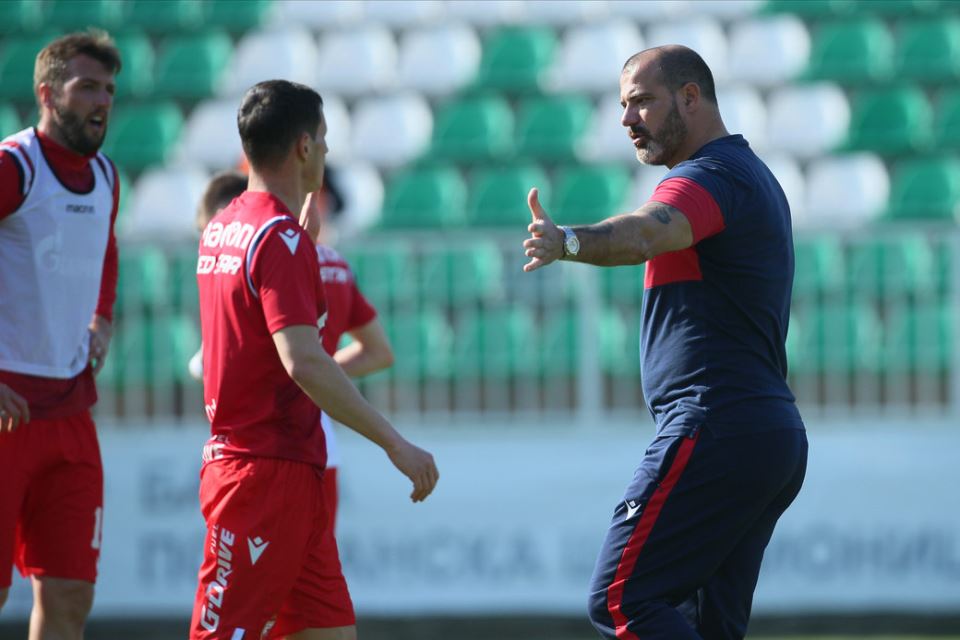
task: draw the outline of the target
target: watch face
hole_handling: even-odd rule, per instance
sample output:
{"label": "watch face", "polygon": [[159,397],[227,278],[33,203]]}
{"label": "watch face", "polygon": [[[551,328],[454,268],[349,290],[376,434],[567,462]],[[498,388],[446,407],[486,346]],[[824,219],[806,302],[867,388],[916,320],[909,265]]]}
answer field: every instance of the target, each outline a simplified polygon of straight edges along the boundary
{"label": "watch face", "polygon": [[567,253],[572,255],[576,255],[579,250],[579,241],[577,237],[574,233],[570,232],[567,236],[565,240],[565,248]]}

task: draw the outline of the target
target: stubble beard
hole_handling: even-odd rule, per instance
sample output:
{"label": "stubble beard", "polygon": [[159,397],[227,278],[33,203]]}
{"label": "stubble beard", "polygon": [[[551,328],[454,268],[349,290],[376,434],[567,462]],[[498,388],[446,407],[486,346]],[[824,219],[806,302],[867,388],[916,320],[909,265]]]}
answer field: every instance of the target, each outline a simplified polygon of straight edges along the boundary
{"label": "stubble beard", "polygon": [[636,149],[636,156],[639,162],[649,165],[665,165],[678,151],[688,134],[688,130],[685,123],[680,115],[675,98],[672,107],[656,135],[651,132],[650,140],[644,148]]}
{"label": "stubble beard", "polygon": [[53,110],[53,122],[65,143],[67,147],[81,155],[87,156],[96,153],[102,145],[106,134],[106,119],[102,134],[96,137],[89,136],[84,130],[84,120],[70,110],[55,104]]}

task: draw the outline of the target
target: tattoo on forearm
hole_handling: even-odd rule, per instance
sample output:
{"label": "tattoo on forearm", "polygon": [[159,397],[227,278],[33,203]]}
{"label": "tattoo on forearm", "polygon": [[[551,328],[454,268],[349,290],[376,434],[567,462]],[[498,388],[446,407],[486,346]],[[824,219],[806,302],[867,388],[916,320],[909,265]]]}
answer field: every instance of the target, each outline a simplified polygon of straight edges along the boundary
{"label": "tattoo on forearm", "polygon": [[661,223],[665,225],[669,224],[671,220],[671,216],[668,208],[662,205],[654,207],[651,212],[651,215],[655,218]]}

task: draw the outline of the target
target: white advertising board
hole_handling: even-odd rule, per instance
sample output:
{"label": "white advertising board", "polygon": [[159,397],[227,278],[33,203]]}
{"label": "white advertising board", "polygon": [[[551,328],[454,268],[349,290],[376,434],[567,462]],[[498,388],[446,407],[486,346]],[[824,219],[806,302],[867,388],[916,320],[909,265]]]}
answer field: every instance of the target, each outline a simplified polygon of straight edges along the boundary
{"label": "white advertising board", "polygon": [[[337,528],[345,570],[359,614],[534,613],[581,615],[594,558],[612,512],[653,432],[649,426],[584,429],[458,425],[446,431],[407,429],[413,439],[435,453],[442,476],[435,494],[422,505],[409,503],[409,485],[375,446],[342,429],[341,509]],[[960,611],[960,428],[902,422],[868,427],[818,424],[810,431],[811,451],[807,479],[801,495],[781,521],[768,552],[754,606],[757,613],[884,610],[915,612]],[[101,442],[107,477],[103,548],[94,616],[189,616],[204,533],[197,502],[199,455],[206,431],[199,424],[195,428],[101,429]],[[30,607],[29,588],[17,577],[4,615],[23,615]]]}

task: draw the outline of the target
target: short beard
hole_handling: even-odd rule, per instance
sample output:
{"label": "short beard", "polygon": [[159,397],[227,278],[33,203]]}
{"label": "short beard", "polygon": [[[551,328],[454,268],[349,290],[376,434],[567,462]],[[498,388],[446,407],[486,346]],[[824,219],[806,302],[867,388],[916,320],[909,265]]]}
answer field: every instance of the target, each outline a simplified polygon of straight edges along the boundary
{"label": "short beard", "polygon": [[651,132],[650,139],[645,148],[636,149],[636,156],[639,162],[649,165],[665,165],[678,151],[688,134],[688,130],[680,114],[674,97],[672,108],[660,128],[655,134]]}
{"label": "short beard", "polygon": [[94,154],[100,149],[106,134],[106,126],[103,130],[103,134],[98,139],[88,136],[84,131],[84,121],[74,113],[57,105],[54,105],[52,119],[67,147],[80,155],[87,156]]}

